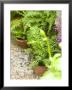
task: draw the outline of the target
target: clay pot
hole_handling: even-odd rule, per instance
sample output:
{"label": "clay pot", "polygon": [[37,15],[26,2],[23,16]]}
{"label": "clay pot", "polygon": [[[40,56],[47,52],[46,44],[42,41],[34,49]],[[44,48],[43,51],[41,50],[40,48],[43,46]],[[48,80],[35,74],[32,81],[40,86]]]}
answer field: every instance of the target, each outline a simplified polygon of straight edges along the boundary
{"label": "clay pot", "polygon": [[34,73],[38,75],[39,76],[43,75],[43,73],[48,69],[44,66],[38,66],[34,68]]}
{"label": "clay pot", "polygon": [[23,39],[19,38],[17,38],[16,41],[17,45],[23,48],[28,48],[27,41]]}

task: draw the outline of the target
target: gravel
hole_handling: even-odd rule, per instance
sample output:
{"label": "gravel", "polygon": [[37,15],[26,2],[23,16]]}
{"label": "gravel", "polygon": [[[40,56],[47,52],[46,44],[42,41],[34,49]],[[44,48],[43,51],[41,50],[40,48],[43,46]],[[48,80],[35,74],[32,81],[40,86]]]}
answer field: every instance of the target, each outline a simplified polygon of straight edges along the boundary
{"label": "gravel", "polygon": [[22,48],[18,47],[15,43],[11,42],[11,46],[10,55],[10,78],[13,79],[38,79],[38,75],[37,77],[33,72],[33,71],[28,65],[30,62],[29,55],[25,52],[24,52]]}

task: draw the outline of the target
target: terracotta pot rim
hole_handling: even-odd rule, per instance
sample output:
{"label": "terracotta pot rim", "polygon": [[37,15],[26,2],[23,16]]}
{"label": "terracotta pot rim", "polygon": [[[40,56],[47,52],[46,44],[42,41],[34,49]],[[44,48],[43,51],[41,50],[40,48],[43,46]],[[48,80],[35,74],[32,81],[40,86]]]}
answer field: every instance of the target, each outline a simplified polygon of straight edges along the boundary
{"label": "terracotta pot rim", "polygon": [[35,66],[34,68],[39,67],[43,67],[47,68],[48,67],[41,65],[37,65],[39,66]]}
{"label": "terracotta pot rim", "polygon": [[20,39],[16,38],[16,42],[17,41],[27,42],[27,40],[25,39]]}
{"label": "terracotta pot rim", "polygon": [[41,66],[46,67],[45,65],[36,65],[35,67]]}
{"label": "terracotta pot rim", "polygon": [[16,41],[17,45],[23,48],[28,48],[27,40],[23,39],[22,40],[17,38],[16,37]]}
{"label": "terracotta pot rim", "polygon": [[27,39],[17,38],[15,39],[18,40],[25,40]]}

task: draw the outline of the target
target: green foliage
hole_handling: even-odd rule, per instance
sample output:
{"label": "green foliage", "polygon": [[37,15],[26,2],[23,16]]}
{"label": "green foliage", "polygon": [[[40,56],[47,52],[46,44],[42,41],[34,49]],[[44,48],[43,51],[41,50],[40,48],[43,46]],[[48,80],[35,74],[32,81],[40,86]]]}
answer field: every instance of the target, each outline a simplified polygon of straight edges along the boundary
{"label": "green foliage", "polygon": [[[31,58],[32,60],[30,66],[34,67],[38,65],[44,65],[48,68],[50,69],[51,76],[53,72],[55,77],[55,75],[60,77],[61,73],[61,71],[59,67],[58,67],[60,63],[58,62],[60,62],[60,58],[58,54],[59,53],[61,53],[61,49],[57,42],[56,37],[57,39],[57,34],[53,29],[55,24],[56,16],[57,15],[56,11],[42,10],[25,10],[21,11],[12,11],[11,14],[11,33],[16,37],[20,37],[24,39],[27,39],[27,43],[29,44],[31,53],[32,54],[32,58]],[[48,75],[48,70],[45,75],[44,73],[44,77],[46,75]],[[16,19],[14,18],[17,17]]]}
{"label": "green foliage", "polygon": [[11,31],[11,34],[15,36],[17,38],[19,38],[26,39],[26,35],[25,30],[23,25],[22,18],[20,19],[15,19],[11,21],[11,29],[10,27]]}
{"label": "green foliage", "polygon": [[37,65],[42,62],[46,67],[48,66],[49,62],[48,58],[51,57],[51,53],[50,48],[49,41],[44,31],[36,26],[32,27],[27,31],[27,37],[28,43],[31,47],[33,51],[32,55],[33,53],[33,60],[31,65],[33,66]]}
{"label": "green foliage", "polygon": [[54,35],[50,37],[50,43],[49,41],[51,50],[51,55],[54,56],[54,54],[59,53],[61,53],[61,48],[60,48],[58,43],[57,42],[56,37],[57,39],[57,35]]}
{"label": "green foliage", "polygon": [[18,19],[22,18],[23,16],[24,15],[19,13],[24,11],[18,11],[14,10],[12,11],[11,11],[10,15],[11,13],[11,20],[13,20],[17,18]]}
{"label": "green foliage", "polygon": [[58,53],[56,54],[52,57],[51,57],[50,61],[51,59],[51,64],[48,71],[46,71],[42,77],[39,78],[41,79],[47,79],[45,80],[49,79],[47,80],[52,79],[52,80],[55,79],[61,79],[61,55],[62,54]]}
{"label": "green foliage", "polygon": [[26,11],[26,12],[23,19],[22,19],[24,23],[24,25],[27,25],[33,27],[31,26],[36,26],[40,28],[46,32],[46,34],[52,31],[53,26],[55,22],[56,16],[56,11],[45,11],[47,10],[44,11],[40,10],[42,11],[38,10],[40,11]]}
{"label": "green foliage", "polygon": [[[11,33],[12,31],[15,32],[12,30],[15,30],[17,26],[19,28],[20,24],[22,27],[20,29],[23,29],[24,32],[27,31],[28,27],[37,26],[39,28],[40,28],[45,31],[46,34],[50,34],[51,31],[52,33],[52,29],[55,22],[56,15],[56,11],[50,11],[46,10],[48,11],[44,10],[35,11],[33,10],[24,11],[26,10],[21,11],[17,10],[19,11],[11,11],[11,19],[12,17],[11,22]],[[15,18],[16,16],[16,20]],[[18,30],[17,31],[18,33]]]}

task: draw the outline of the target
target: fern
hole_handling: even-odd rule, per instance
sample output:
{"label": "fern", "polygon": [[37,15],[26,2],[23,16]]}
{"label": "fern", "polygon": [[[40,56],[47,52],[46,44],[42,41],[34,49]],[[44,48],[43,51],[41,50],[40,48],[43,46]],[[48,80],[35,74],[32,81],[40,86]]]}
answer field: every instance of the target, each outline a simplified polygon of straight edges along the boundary
{"label": "fern", "polygon": [[51,57],[51,53],[49,43],[47,36],[46,36],[44,31],[39,28],[35,26],[33,27],[31,27],[27,32],[27,37],[28,43],[31,47],[33,51],[33,55],[34,57],[33,58],[32,65],[39,64],[37,63],[41,62],[45,63],[45,59],[49,60],[47,59]]}

